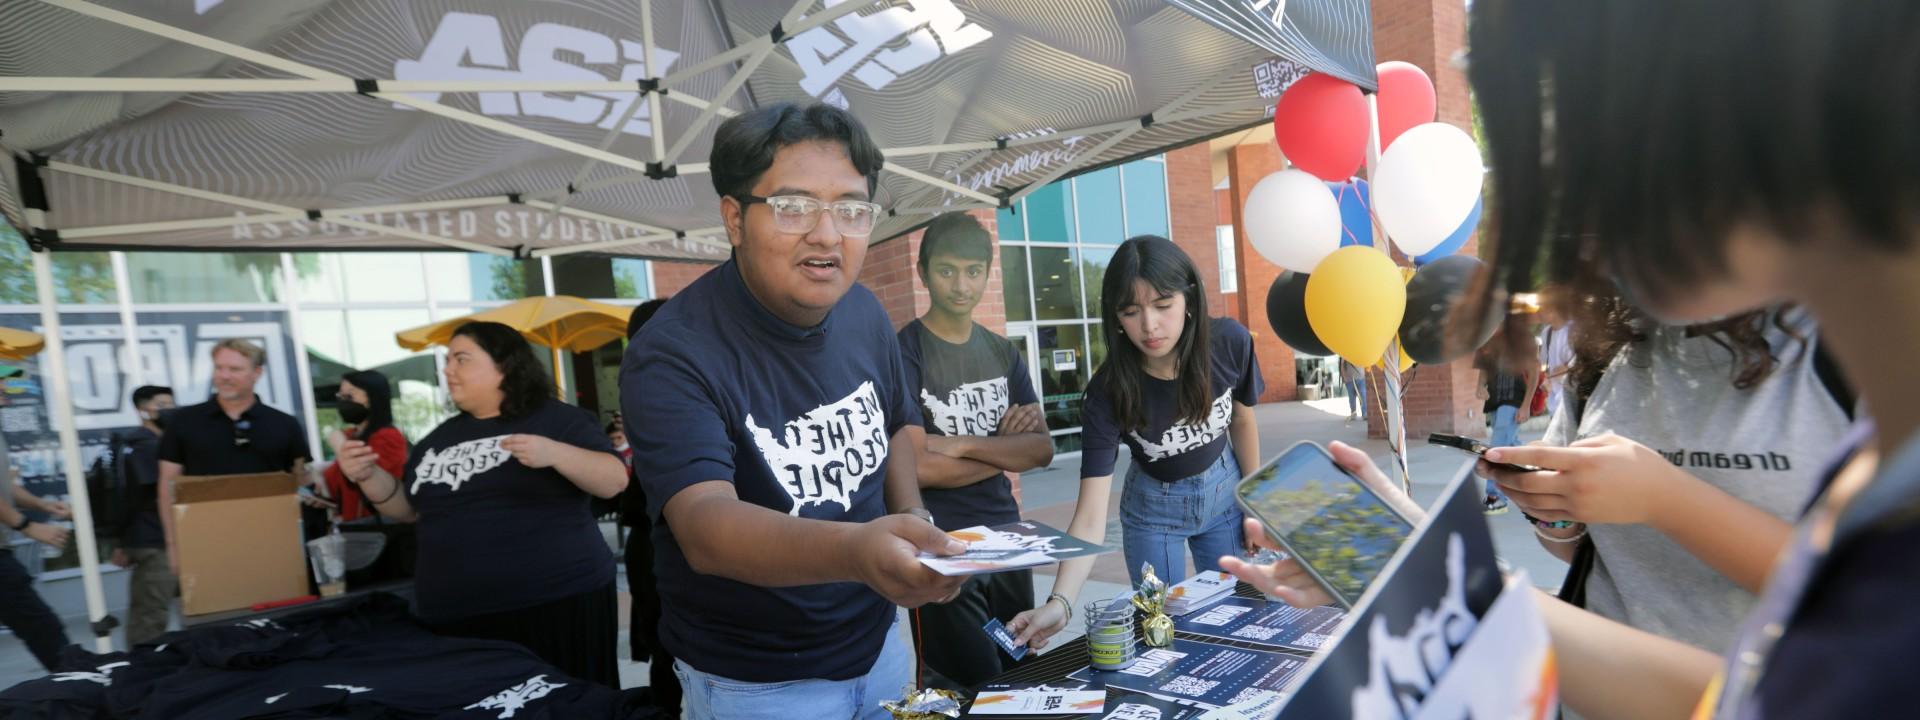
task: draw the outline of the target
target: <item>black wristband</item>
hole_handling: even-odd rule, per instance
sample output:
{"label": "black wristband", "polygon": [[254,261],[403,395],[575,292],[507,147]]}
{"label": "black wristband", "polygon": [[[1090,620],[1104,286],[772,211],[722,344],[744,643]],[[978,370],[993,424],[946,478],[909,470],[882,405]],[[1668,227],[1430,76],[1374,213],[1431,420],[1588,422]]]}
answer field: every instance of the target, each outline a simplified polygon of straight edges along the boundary
{"label": "black wristband", "polygon": [[23,514],[22,515],[22,519],[18,524],[11,526],[15,532],[23,531],[32,524],[32,520]]}

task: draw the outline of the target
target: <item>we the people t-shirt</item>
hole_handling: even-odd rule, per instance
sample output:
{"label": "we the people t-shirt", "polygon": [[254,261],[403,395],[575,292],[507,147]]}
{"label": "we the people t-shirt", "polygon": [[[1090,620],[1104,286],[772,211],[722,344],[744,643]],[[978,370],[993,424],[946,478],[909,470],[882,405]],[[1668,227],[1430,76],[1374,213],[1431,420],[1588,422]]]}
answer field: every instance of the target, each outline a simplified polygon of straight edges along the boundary
{"label": "we the people t-shirt", "polygon": [[1163,380],[1145,375],[1141,381],[1146,428],[1123,432],[1119,427],[1109,392],[1108,364],[1088,383],[1082,418],[1082,478],[1112,475],[1121,442],[1131,450],[1134,464],[1155,478],[1169,483],[1195,475],[1209,468],[1228,447],[1228,432],[1235,403],[1257,405],[1264,386],[1249,332],[1235,320],[1214,317],[1210,330],[1211,352],[1211,406],[1204,423],[1176,422],[1179,380]]}
{"label": "we the people t-shirt", "polygon": [[[1010,340],[975,324],[966,343],[952,344],[933,333],[920,320],[913,320],[897,334],[908,377],[908,389],[916,395],[928,436],[994,436],[1009,409],[1038,402],[1026,363]],[[923,488],[922,501],[941,529],[952,530],[983,525],[991,526],[1020,521],[1020,509],[1013,496],[1009,477],[1004,473],[958,488]]]}
{"label": "we the people t-shirt", "polygon": [[529,468],[500,445],[511,435],[528,434],[611,455],[611,445],[592,415],[583,409],[550,399],[523,416],[479,419],[464,413],[445,421],[412,449],[402,485],[418,515],[415,596],[422,619],[441,622],[529,607],[599,589],[614,581],[614,559],[589,509],[589,495],[553,468]]}
{"label": "we the people t-shirt", "polygon": [[622,410],[634,452],[633,469],[649,504],[662,609],[661,640],[674,655],[698,670],[735,680],[765,683],[809,679],[843,680],[864,675],[872,668],[894,616],[894,606],[867,586],[849,582],[776,588],[695,572],[663,510],[681,490],[702,482],[727,481],[740,500],[797,518],[862,523],[886,514],[884,481],[892,434],[921,420],[908,391],[898,345],[885,312],[870,290],[855,284],[816,327],[797,327],[770,313],[748,290],[735,263],[729,262],[706,274],[664,305],[631,342],[621,373]]}

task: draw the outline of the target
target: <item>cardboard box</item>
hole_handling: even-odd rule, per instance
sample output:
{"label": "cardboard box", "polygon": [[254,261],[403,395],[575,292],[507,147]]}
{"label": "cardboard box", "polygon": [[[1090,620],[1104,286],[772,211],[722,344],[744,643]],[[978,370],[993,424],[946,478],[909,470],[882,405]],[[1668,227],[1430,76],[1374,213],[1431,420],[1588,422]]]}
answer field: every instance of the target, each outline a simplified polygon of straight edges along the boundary
{"label": "cardboard box", "polygon": [[179,581],[184,615],[195,615],[241,609],[257,604],[308,595],[308,572],[302,539],[296,479],[289,473],[181,477],[176,483],[173,515],[180,561]]}

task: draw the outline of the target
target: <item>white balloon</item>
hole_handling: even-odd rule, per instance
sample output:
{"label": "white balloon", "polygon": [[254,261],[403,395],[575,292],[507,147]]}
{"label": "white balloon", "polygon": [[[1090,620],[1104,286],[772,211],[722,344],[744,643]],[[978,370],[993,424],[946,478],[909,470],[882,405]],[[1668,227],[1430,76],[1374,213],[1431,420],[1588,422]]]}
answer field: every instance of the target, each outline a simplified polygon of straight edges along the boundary
{"label": "white balloon", "polygon": [[1268,175],[1253,187],[1245,204],[1244,227],[1253,246],[1264,258],[1285,269],[1309,274],[1327,256],[1339,248],[1342,224],[1338,201],[1325,183],[1313,175],[1301,170],[1287,169]]}
{"label": "white balloon", "polygon": [[1469,134],[1450,124],[1437,122],[1419,125],[1403,133],[1382,155],[1372,181],[1372,197],[1377,218],[1394,244],[1411,257],[1430,252],[1450,236],[1467,218],[1481,194],[1485,170],[1479,149]]}

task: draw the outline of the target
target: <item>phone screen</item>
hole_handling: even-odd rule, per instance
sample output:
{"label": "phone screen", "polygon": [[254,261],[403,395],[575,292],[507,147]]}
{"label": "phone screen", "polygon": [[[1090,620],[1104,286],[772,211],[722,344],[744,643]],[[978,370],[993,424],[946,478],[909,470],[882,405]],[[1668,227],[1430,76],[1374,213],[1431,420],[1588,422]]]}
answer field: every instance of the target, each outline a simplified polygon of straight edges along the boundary
{"label": "phone screen", "polygon": [[1382,500],[1336,464],[1326,450],[1303,441],[1240,482],[1240,503],[1348,606],[1358,599],[1410,534],[1413,526]]}

